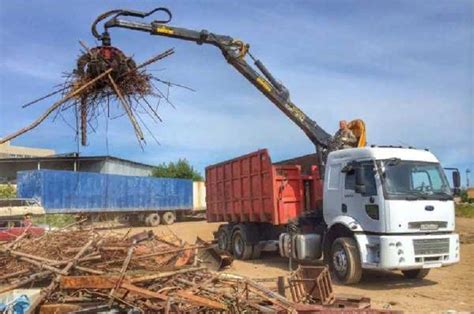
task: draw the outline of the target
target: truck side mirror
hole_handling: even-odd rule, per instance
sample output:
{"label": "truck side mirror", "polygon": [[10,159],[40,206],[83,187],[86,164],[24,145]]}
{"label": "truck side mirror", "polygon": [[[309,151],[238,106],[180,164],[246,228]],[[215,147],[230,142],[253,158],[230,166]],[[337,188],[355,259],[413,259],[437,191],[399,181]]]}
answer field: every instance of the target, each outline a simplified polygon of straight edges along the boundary
{"label": "truck side mirror", "polygon": [[362,166],[360,165],[358,165],[354,167],[355,175],[355,192],[357,193],[364,194],[366,193],[366,189],[364,177],[364,170]]}
{"label": "truck side mirror", "polygon": [[348,173],[352,171],[354,170],[352,169],[354,169],[352,164],[348,164],[342,168],[341,171],[343,173]]}
{"label": "truck side mirror", "polygon": [[460,191],[461,181],[460,174],[458,170],[456,170],[452,172],[452,177],[454,192],[455,195],[459,195]]}

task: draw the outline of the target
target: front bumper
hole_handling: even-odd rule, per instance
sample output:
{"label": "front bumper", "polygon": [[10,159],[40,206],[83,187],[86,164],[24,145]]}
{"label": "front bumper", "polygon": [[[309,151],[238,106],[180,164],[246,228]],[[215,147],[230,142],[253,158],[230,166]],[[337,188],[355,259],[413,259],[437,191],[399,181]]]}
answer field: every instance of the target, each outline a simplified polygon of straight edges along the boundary
{"label": "front bumper", "polygon": [[458,263],[460,259],[460,254],[459,250],[460,246],[458,234],[426,235],[371,235],[359,234],[355,236],[358,243],[361,256],[362,267],[391,270],[401,270],[442,267]]}

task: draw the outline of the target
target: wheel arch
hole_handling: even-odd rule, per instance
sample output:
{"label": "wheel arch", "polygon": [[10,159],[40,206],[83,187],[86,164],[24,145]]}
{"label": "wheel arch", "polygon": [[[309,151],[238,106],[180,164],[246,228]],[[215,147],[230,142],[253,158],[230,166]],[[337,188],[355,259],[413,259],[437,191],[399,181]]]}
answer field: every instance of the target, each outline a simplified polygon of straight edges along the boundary
{"label": "wheel arch", "polygon": [[348,225],[342,222],[338,222],[331,225],[325,234],[323,241],[323,258],[327,261],[330,255],[331,247],[332,243],[339,237],[349,237],[355,239],[357,243],[357,241],[354,236],[354,233]]}

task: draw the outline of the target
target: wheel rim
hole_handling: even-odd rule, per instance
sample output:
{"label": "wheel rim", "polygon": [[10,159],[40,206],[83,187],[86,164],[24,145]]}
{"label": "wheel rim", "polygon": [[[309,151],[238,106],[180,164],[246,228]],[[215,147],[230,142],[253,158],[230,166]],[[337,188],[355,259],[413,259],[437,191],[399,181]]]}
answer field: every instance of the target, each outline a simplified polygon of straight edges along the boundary
{"label": "wheel rim", "polygon": [[227,249],[227,233],[226,235],[225,231],[221,231],[218,238],[218,245],[221,250],[223,250]]}
{"label": "wheel rim", "polygon": [[344,275],[346,274],[347,270],[347,264],[348,266],[347,260],[347,256],[345,250],[342,248],[338,248],[333,254],[333,262],[334,268],[339,274]]}
{"label": "wheel rim", "polygon": [[165,213],[163,217],[164,221],[169,224],[173,223],[174,221],[174,217],[172,213]]}
{"label": "wheel rim", "polygon": [[151,225],[155,225],[159,224],[159,216],[156,214],[154,214],[149,217],[149,221]]}
{"label": "wheel rim", "polygon": [[243,240],[239,233],[235,235],[234,246],[234,252],[235,252],[237,256],[241,256],[243,254],[244,246]]}

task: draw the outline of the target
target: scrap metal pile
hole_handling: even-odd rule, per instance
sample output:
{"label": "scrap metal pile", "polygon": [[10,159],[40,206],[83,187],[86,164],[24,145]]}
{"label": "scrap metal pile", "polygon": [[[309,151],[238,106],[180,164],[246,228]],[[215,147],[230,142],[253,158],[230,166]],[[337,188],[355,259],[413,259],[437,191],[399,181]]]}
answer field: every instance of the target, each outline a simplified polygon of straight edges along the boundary
{"label": "scrap metal pile", "polygon": [[21,287],[42,287],[40,297],[32,302],[32,306],[45,313],[78,311],[85,308],[95,311],[111,308],[126,309],[140,309],[139,311],[225,311],[240,312],[246,310],[279,309],[289,309],[291,302],[281,297],[280,300],[272,298],[273,293],[252,281],[240,277],[212,272],[205,266],[200,266],[200,255],[197,250],[206,250],[206,243],[190,245],[170,234],[156,235],[151,232],[145,232],[132,236],[125,236],[108,232],[103,234],[93,230],[62,230],[50,232],[39,238],[30,239],[22,237],[0,249],[0,294]]}
{"label": "scrap metal pile", "polygon": [[[175,50],[169,49],[138,65],[131,57],[127,57],[122,51],[109,45],[105,45],[89,49],[85,44],[80,42],[84,50],[77,60],[77,67],[70,73],[65,73],[65,81],[58,90],[22,106],[26,107],[55,95],[61,95],[61,98],[48,108],[44,113],[28,126],[0,139],[1,144],[13,139],[35,128],[54,112],[56,116],[63,118],[66,123],[73,128],[82,145],[87,145],[87,135],[90,129],[95,130],[98,124],[98,120],[101,115],[108,119],[112,119],[126,115],[130,121],[137,139],[141,146],[146,141],[142,127],[148,130],[151,136],[156,140],[153,134],[145,122],[143,115],[147,116],[154,122],[162,121],[157,112],[160,100],[164,99],[168,102],[168,90],[164,93],[158,88],[157,83],[165,83],[168,89],[173,85],[179,85],[164,81],[146,71],[146,67],[173,54]],[[75,122],[68,121],[64,114],[67,111],[72,112]],[[151,101],[157,99],[157,104]]]}
{"label": "scrap metal pile", "polygon": [[50,232],[38,238],[28,238],[26,232],[12,242],[0,247],[0,296],[19,288],[41,288],[38,297],[31,300],[29,310],[44,313],[75,313],[106,311],[113,309],[122,312],[203,312],[307,312],[332,312],[341,307],[356,312],[371,313],[370,302],[367,298],[357,300],[335,299],[327,271],[309,270],[317,279],[306,279],[302,268],[289,279],[292,301],[286,298],[268,287],[248,278],[209,270],[205,257],[208,251],[213,252],[210,244],[199,240],[192,246],[170,233],[158,235],[149,230],[132,236],[105,231],[64,229]]}

